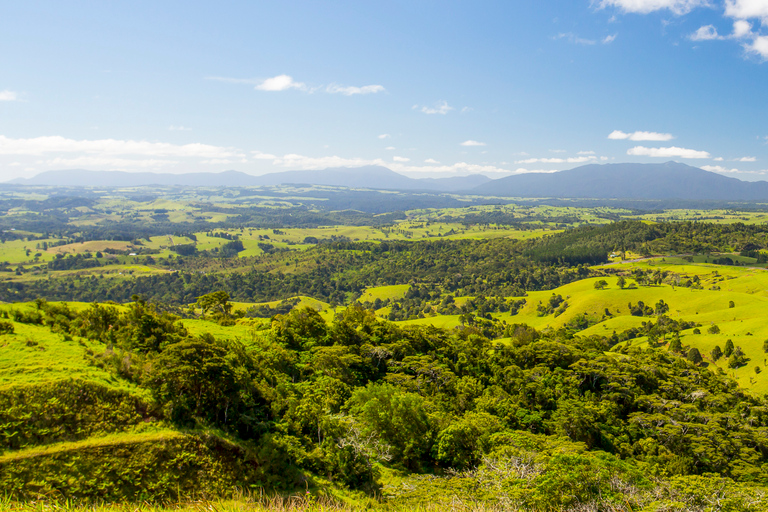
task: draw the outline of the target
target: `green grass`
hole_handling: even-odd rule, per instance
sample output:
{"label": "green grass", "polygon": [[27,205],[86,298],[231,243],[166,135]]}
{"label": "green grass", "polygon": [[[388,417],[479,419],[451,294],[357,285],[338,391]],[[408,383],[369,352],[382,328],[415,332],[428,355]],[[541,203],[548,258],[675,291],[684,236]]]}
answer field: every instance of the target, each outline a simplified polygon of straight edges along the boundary
{"label": "green grass", "polygon": [[388,286],[373,287],[365,290],[359,299],[359,302],[364,303],[368,301],[373,303],[377,298],[383,301],[388,299],[392,300],[401,299],[406,295],[411,286],[409,285],[392,285]]}

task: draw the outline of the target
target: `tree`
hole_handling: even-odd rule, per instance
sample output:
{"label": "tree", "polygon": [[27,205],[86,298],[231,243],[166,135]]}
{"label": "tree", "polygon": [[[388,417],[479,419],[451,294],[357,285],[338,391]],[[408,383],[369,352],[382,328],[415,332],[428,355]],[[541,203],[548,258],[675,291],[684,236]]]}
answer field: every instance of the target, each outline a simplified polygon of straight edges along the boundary
{"label": "tree", "polygon": [[726,342],[725,347],[723,351],[723,353],[726,357],[730,357],[732,354],[734,350],[734,345],[732,340],[728,339]]}
{"label": "tree", "polygon": [[433,421],[429,413],[428,404],[420,395],[404,391],[390,384],[378,384],[370,383],[364,388],[358,388],[349,400],[350,412],[362,422],[365,433],[379,438],[392,447],[394,459],[402,462],[407,468],[418,468],[429,453],[434,433]]}
{"label": "tree", "polygon": [[687,355],[687,359],[695,364],[699,364],[703,362],[703,359],[698,349],[694,347],[689,350]]}
{"label": "tree", "polygon": [[716,324],[712,324],[707,330],[708,333],[711,334],[719,334],[720,332],[720,328]]}
{"label": "tree", "polygon": [[723,353],[719,345],[717,345],[712,349],[711,354],[712,360],[716,362],[718,360],[722,357]]}
{"label": "tree", "polygon": [[619,276],[617,280],[617,286],[621,289],[623,289],[625,287],[626,283],[624,276]]}
{"label": "tree", "polygon": [[729,308],[734,308],[735,306],[735,304],[733,300],[732,300],[730,301],[729,302]]}
{"label": "tree", "polygon": [[768,353],[768,339],[766,339],[763,344],[763,351],[766,353]]}
{"label": "tree", "polygon": [[676,336],[670,341],[669,346],[669,350],[673,352],[680,353],[682,350],[682,345],[680,339]]}
{"label": "tree", "polygon": [[223,291],[217,291],[199,297],[196,303],[197,306],[202,309],[202,315],[204,318],[207,313],[212,311],[215,316],[222,316],[229,317],[232,306],[229,302],[229,296],[227,292]]}
{"label": "tree", "polygon": [[598,290],[602,290],[606,288],[608,285],[607,281],[603,280],[599,280],[594,283],[594,288]]}

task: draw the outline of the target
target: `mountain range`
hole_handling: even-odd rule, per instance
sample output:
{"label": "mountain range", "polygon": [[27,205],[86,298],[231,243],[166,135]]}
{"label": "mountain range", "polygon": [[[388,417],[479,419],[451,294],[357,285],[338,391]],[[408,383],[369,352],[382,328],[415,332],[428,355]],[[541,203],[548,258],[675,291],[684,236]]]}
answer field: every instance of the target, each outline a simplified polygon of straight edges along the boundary
{"label": "mountain range", "polygon": [[483,175],[472,175],[463,177],[415,179],[407,177],[381,166],[370,166],[354,168],[334,168],[312,171],[291,171],[255,176],[236,171],[217,173],[162,174],[74,170],[48,171],[28,179],[13,180],[7,184],[28,185],[111,187],[124,187],[154,185],[167,186],[203,186],[207,187],[274,186],[284,184],[322,185],[339,187],[468,194],[501,197],[541,198],[647,199],[652,200],[672,199],[726,201],[768,201],[768,181],[747,182],[676,162],[667,162],[660,164],[591,164],[560,172],[519,174],[493,180]]}
{"label": "mountain range", "polygon": [[442,192],[456,192],[469,190],[492,180],[484,175],[473,175],[461,177],[413,179],[381,166],[366,166],[354,168],[331,168],[314,171],[287,171],[256,176],[236,171],[227,171],[220,173],[187,173],[183,174],[139,173],[116,171],[93,171],[80,169],[43,172],[31,178],[13,180],[7,183],[27,185],[111,187],[126,187],[155,185],[166,186],[220,187],[271,186],[290,184],[322,185],[339,187]]}

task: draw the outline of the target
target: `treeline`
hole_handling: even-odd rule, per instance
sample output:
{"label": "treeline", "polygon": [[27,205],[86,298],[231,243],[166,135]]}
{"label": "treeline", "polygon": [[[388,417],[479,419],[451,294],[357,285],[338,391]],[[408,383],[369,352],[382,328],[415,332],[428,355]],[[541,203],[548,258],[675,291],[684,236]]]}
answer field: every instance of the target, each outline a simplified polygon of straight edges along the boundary
{"label": "treeline", "polygon": [[[351,306],[329,323],[308,307],[275,317],[244,344],[217,339],[210,335],[191,336],[175,317],[139,300],[122,312],[108,305],[94,305],[80,312],[39,301],[35,310],[14,317],[19,321],[45,324],[65,337],[82,337],[101,342],[105,350],[90,352],[92,362],[146,389],[154,399],[144,415],[185,428],[216,427],[251,447],[261,461],[264,481],[274,488],[303,488],[307,472],[355,489],[378,492],[378,469],[382,464],[410,473],[459,471],[517,459],[538,474],[559,455],[570,458],[546,477],[579,491],[560,492],[520,473],[517,486],[539,485],[537,493],[519,493],[534,508],[546,510],[570,506],[611,493],[613,479],[627,477],[637,486],[649,485],[649,478],[677,475],[715,475],[741,482],[768,483],[763,467],[768,461],[768,408],[764,400],[746,395],[730,380],[662,348],[625,348],[622,355],[607,353],[612,341],[604,336],[575,337],[566,330],[540,332],[526,326],[511,326],[508,343],[495,344],[471,328],[448,331],[430,327],[398,327]],[[687,327],[665,319],[663,333]],[[591,483],[587,489],[578,486],[585,477]]]}

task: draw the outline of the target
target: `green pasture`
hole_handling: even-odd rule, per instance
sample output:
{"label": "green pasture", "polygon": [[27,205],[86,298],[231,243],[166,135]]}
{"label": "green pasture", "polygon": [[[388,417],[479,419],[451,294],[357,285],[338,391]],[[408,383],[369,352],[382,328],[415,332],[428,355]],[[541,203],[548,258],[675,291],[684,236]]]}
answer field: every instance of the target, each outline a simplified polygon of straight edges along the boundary
{"label": "green pasture", "polygon": [[366,289],[358,300],[360,303],[373,302],[377,299],[384,301],[388,299],[392,300],[401,299],[403,298],[411,287],[410,285],[392,285],[388,286],[373,287]]}
{"label": "green pasture", "polygon": [[0,334],[0,386],[22,384],[76,378],[117,386],[118,381],[108,372],[88,363],[87,355],[89,351],[95,354],[101,353],[106,349],[102,344],[80,339],[67,341],[59,334],[51,332],[48,327],[13,322],[15,331],[13,334]]}

